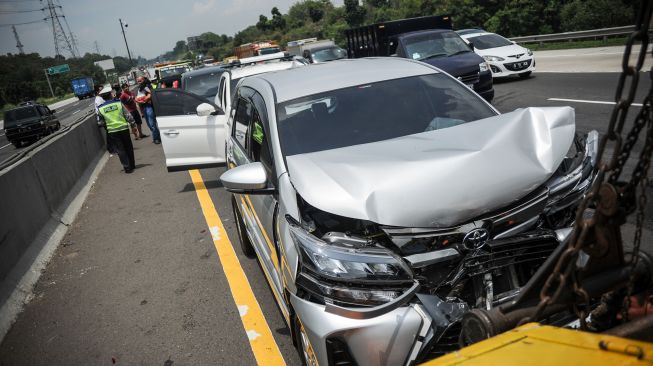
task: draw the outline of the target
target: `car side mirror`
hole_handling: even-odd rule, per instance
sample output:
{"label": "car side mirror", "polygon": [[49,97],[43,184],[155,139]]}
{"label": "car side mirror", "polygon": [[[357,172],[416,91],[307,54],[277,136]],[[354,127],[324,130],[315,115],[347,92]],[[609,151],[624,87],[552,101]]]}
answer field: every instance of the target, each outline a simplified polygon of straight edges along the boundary
{"label": "car side mirror", "polygon": [[468,45],[471,50],[474,51],[474,46],[473,42],[469,42]]}
{"label": "car side mirror", "polygon": [[208,103],[201,103],[201,104],[197,106],[196,111],[197,111],[197,115],[201,117],[204,117],[215,114],[219,114],[221,111],[220,109]]}
{"label": "car side mirror", "polygon": [[302,55],[303,57],[311,62],[313,61],[311,55],[310,51],[308,50],[304,50]]}
{"label": "car side mirror", "polygon": [[50,109],[50,111],[53,115],[56,111],[56,109]]}
{"label": "car side mirror", "polygon": [[270,194],[274,192],[275,189],[267,188],[267,173],[262,163],[258,162],[254,162],[239,166],[228,170],[220,176],[220,180],[224,188],[229,192],[243,194]]}

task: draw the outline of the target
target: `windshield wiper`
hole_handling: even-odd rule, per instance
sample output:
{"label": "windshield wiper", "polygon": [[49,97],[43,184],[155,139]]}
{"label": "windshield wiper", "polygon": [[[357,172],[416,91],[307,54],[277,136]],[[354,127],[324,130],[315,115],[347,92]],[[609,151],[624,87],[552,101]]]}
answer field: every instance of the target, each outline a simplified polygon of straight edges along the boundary
{"label": "windshield wiper", "polygon": [[429,59],[438,57],[447,56],[447,54],[445,53],[436,53],[438,54],[434,54],[423,57],[418,59],[418,61],[421,61]]}
{"label": "windshield wiper", "polygon": [[449,57],[457,55],[464,53],[467,53],[472,51],[470,50],[461,50],[457,52],[449,55],[447,56]]}

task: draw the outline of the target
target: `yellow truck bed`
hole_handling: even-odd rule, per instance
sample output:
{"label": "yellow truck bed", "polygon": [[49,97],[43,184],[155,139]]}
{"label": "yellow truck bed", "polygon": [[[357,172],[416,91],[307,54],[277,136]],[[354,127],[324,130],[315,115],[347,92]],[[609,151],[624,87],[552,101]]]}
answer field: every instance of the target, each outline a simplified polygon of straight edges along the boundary
{"label": "yellow truck bed", "polygon": [[502,366],[520,366],[543,365],[549,366],[568,365],[582,365],[593,366],[616,365],[622,366],[639,365],[653,365],[653,344],[611,336],[584,332],[574,330],[541,325],[537,323],[529,323],[513,330],[476,344],[472,345],[461,350],[430,361],[422,365],[435,366],[451,366],[455,365],[470,366],[489,366],[493,365]]}

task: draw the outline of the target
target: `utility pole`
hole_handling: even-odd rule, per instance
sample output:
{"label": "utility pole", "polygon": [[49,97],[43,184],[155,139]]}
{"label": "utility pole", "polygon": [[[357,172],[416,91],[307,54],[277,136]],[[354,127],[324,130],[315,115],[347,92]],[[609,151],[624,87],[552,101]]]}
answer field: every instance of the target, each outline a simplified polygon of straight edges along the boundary
{"label": "utility pole", "polygon": [[47,0],[47,3],[44,9],[49,15],[45,19],[51,21],[51,24],[53,35],[55,51],[55,55],[62,56],[61,49],[68,51],[76,59],[77,55],[69,37],[64,30],[60,21],[60,18],[65,18],[61,13],[61,15],[57,12],[57,8],[61,8],[61,5],[55,5],[53,0]]}
{"label": "utility pole", "polygon": [[46,80],[47,80],[50,91],[53,98],[55,97],[52,87],[50,82],[49,77],[47,70],[48,69],[44,69],[45,77],[46,75]]}
{"label": "utility pole", "polygon": [[121,19],[119,19],[120,24],[122,33],[124,38],[125,44],[127,49],[129,61],[130,61],[130,70],[132,66],[133,68],[133,63],[127,41],[125,33],[124,27],[128,27],[127,23],[126,25],[125,23],[123,27],[123,23]]}
{"label": "utility pole", "polygon": [[100,54],[100,52],[99,45],[97,41],[94,41],[94,45],[96,53],[99,54]]}
{"label": "utility pole", "polygon": [[21,54],[24,54],[23,44],[20,41],[18,34],[14,25],[12,25],[13,34],[14,34],[16,41],[16,46],[19,50],[20,55]]}

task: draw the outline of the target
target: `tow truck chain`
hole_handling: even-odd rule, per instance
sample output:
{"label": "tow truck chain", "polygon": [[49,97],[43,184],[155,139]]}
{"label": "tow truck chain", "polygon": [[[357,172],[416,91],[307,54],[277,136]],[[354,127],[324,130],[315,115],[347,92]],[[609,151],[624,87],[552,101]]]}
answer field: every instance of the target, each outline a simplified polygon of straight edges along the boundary
{"label": "tow truck chain", "polygon": [[[624,307],[626,315],[630,296],[633,289],[634,269],[637,263],[647,199],[648,171],[653,150],[653,124],[651,113],[651,99],[653,88],[647,95],[643,107],[626,139],[626,143],[622,146],[622,132],[629,108],[633,101],[638,85],[640,73],[647,53],[649,22],[651,18],[651,0],[642,0],[635,29],[628,37],[622,61],[622,69],[616,89],[615,103],[606,134],[601,138],[597,154],[598,171],[589,191],[579,205],[571,238],[540,292],[540,301],[531,317],[523,319],[521,323],[540,320],[547,306],[558,301],[565,288],[570,284],[573,291],[581,301],[576,303],[573,308],[580,321],[581,329],[587,329],[586,319],[590,308],[589,294],[580,285],[577,261],[581,249],[591,255],[596,249],[589,238],[592,233],[596,233],[596,242],[606,244],[605,233],[611,230],[618,230],[614,220],[610,220],[619,210],[625,195],[633,194],[639,184],[641,192],[637,203],[638,207],[632,257],[630,261],[631,270]],[[648,123],[648,128],[645,146],[640,155],[640,159],[634,172],[631,181],[617,189],[617,181],[620,175],[640,132]],[[642,41],[635,66],[629,63],[632,49],[636,41]],[[603,156],[609,142],[613,148],[611,159],[607,163]],[[622,97],[627,79],[631,79],[627,95]],[[617,236],[619,242],[613,243],[621,247],[621,237]],[[589,207],[595,207],[597,211],[591,212]],[[611,173],[610,179],[606,181],[606,176]]]}

